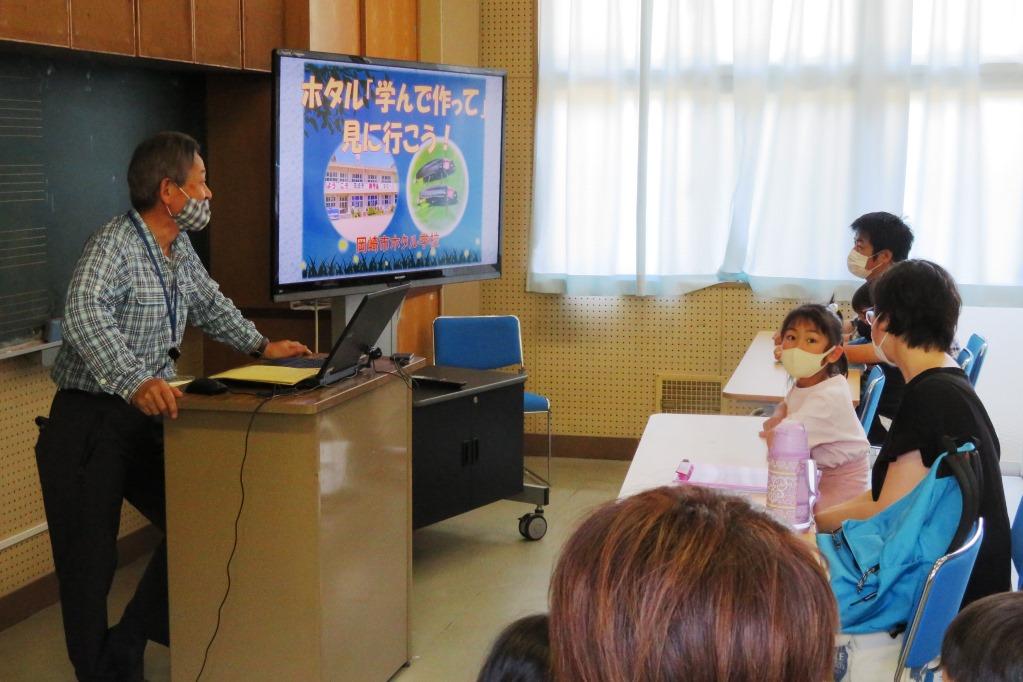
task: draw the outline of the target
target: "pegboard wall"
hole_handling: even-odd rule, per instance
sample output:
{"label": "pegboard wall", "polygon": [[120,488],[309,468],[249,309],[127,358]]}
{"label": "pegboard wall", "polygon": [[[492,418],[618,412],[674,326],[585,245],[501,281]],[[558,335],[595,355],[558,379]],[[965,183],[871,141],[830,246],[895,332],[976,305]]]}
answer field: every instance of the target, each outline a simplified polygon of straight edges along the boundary
{"label": "pegboard wall", "polygon": [[[34,453],[37,431],[34,419],[37,415],[48,415],[55,388],[49,377],[49,369],[41,366],[38,353],[0,360],[0,490],[0,542],[45,522],[45,518]],[[6,595],[53,571],[52,557],[48,534],[43,532],[0,551],[0,596]],[[139,513],[126,504],[122,513],[121,534],[126,534],[144,526],[147,522]]]}
{"label": "pegboard wall", "polygon": [[[799,301],[756,298],[746,285],[724,284],[673,298],[577,297],[529,293],[525,290],[531,211],[537,34],[535,2],[520,0],[483,0],[481,7],[481,65],[508,70],[505,137],[503,277],[483,283],[481,305],[483,314],[515,313],[521,318],[525,363],[530,375],[526,389],[546,395],[552,402],[553,430],[555,434],[639,438],[650,414],[659,409],[658,375],[716,377],[725,383],[758,330],[774,329]],[[545,416],[527,416],[526,429],[533,434],[546,432]],[[747,414],[749,406],[722,398],[721,412]]]}

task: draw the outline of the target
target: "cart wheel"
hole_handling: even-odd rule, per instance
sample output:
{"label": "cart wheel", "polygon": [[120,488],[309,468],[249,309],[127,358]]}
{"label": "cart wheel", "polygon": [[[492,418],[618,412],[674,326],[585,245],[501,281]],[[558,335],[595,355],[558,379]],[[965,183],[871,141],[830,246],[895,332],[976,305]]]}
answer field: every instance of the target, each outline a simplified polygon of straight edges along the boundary
{"label": "cart wheel", "polygon": [[519,518],[519,533],[526,539],[532,541],[541,539],[547,533],[547,521],[541,513],[530,513]]}

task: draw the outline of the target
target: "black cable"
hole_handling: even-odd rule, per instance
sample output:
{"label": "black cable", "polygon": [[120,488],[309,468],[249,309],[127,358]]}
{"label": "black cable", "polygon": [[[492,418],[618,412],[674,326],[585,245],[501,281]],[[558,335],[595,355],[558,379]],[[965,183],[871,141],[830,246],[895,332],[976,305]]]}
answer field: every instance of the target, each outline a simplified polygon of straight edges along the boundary
{"label": "black cable", "polygon": [[226,603],[231,587],[231,565],[237,549],[239,534],[239,524],[245,500],[244,470],[248,454],[248,446],[249,438],[256,415],[262,407],[279,395],[272,393],[258,404],[251,414],[245,436],[243,455],[239,471],[239,480],[241,492],[241,498],[234,524],[234,536],[231,550],[226,567],[227,581],[225,592],[218,608],[216,625],[212,635],[205,649],[203,661],[196,678],[197,682],[203,673],[207,663],[210,650],[219,631],[222,618],[222,610]]}
{"label": "black cable", "polygon": [[[231,544],[231,552],[227,559],[227,587],[217,609],[217,624],[206,646],[206,651],[203,655],[203,666],[198,669],[198,673],[195,677],[195,682],[202,677],[210,656],[210,651],[220,629],[221,619],[227,599],[227,595],[231,593],[231,562],[238,547],[238,523],[241,519],[241,511],[246,505],[246,461],[249,457],[249,437],[252,432],[253,424],[256,420],[256,415],[267,403],[276,398],[282,398],[286,396],[299,396],[321,389],[317,387],[301,390],[294,387],[288,387],[280,392],[276,387],[272,389],[269,395],[261,396],[263,399],[249,418],[249,425],[246,429],[246,444],[241,454],[241,464],[238,468],[238,484],[241,489],[241,500],[238,504],[238,511],[234,518],[234,538]],[[236,395],[254,395],[250,393],[237,392]]]}

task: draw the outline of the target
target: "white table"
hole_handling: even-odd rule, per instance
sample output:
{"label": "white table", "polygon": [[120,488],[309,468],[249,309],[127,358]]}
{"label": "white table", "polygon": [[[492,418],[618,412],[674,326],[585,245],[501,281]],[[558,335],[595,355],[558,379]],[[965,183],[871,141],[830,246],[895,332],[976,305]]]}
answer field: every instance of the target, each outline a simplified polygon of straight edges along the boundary
{"label": "white table", "polygon": [[671,483],[675,478],[675,470],[682,459],[738,466],[766,467],[767,450],[765,441],[758,435],[765,418],[757,417],[723,415],[655,414],[650,417],[619,494],[619,498]]}
{"label": "white table", "polygon": [[[771,403],[780,402],[788,392],[790,385],[789,376],[781,364],[774,360],[774,352],[773,331],[760,331],[756,335],[730,378],[722,390],[723,396],[736,400]],[[859,404],[860,384],[861,371],[857,369],[850,369],[848,375],[850,394],[854,406]]]}

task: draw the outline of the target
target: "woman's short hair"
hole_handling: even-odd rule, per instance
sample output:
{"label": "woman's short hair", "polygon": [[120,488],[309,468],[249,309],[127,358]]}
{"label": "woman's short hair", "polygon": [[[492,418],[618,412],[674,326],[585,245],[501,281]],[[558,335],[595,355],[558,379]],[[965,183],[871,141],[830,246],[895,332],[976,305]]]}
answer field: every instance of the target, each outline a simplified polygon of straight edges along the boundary
{"label": "woman's short hair", "polygon": [[495,641],[479,674],[476,682],[548,682],[551,678],[549,637],[548,630],[548,615],[538,614],[519,619],[505,628]]}
{"label": "woman's short hair", "polygon": [[745,500],[693,486],[668,486],[647,491],[600,507],[582,523],[565,545],[553,575],[550,593],[550,633],[555,679],[618,682],[622,680],[709,682],[780,680],[788,682],[818,682],[831,677],[838,610],[825,573],[807,545],[766,513],[754,510]]}
{"label": "woman's short hair", "polygon": [[1023,631],[1023,592],[1007,592],[988,596],[973,602],[956,616],[945,633],[941,649],[941,659],[944,675],[956,682],[1006,682],[1023,680],[1023,647],[1020,642]]}
{"label": "woman's short hair", "polygon": [[163,179],[168,178],[180,186],[185,184],[189,173],[195,162],[195,156],[201,151],[197,141],[189,135],[173,131],[165,131],[156,134],[139,144],[134,151],[129,165],[127,177],[132,207],[139,211],[144,211],[155,205],[159,198],[160,186]]}
{"label": "woman's short hair", "polygon": [[875,318],[883,318],[888,322],[887,331],[891,334],[901,337],[909,347],[948,352],[953,342],[961,308],[961,298],[955,281],[945,269],[931,261],[911,259],[891,266],[873,285],[872,294]]}

